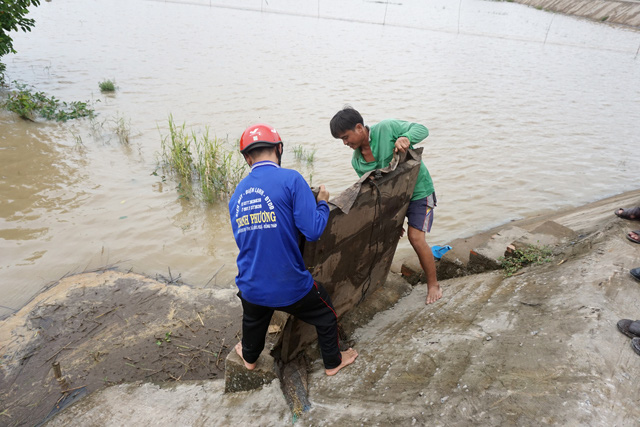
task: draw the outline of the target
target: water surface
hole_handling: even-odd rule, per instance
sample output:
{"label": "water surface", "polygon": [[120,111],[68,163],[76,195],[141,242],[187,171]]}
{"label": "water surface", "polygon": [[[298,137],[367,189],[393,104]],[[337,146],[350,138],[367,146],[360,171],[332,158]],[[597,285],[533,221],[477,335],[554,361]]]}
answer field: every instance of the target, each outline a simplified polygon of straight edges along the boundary
{"label": "water surface", "polygon": [[[64,124],[24,121],[7,112],[0,112],[0,300],[0,316],[13,312],[43,287],[66,274],[113,264],[142,273],[178,277],[195,286],[233,287],[236,251],[224,202],[209,205],[179,198],[174,181],[154,175],[162,135],[166,135],[168,115],[201,133],[208,125],[212,134],[235,141],[247,125],[263,121],[276,127],[285,141],[284,165],[298,169],[314,185],[325,184],[335,196],[357,179],[350,165],[351,150],[331,137],[327,122],[347,102],[360,110],[368,124],[390,117],[420,122],[430,129],[423,157],[434,179],[439,202],[430,243],[439,245],[516,218],[584,203],[638,187],[637,168],[632,168],[640,146],[640,59],[636,58],[640,32],[548,13],[509,2],[413,0],[392,2],[346,1],[193,1],[189,2],[56,0],[31,10],[37,24],[31,33],[15,35],[16,55],[5,56],[8,77],[67,101],[90,100],[99,115],[94,121],[82,120]],[[295,145],[317,150],[312,168],[296,162],[291,151]],[[121,144],[114,132],[119,119],[131,125],[131,144]],[[97,82],[114,78],[119,88],[115,95],[101,95]],[[398,252],[412,254],[405,239]]]}

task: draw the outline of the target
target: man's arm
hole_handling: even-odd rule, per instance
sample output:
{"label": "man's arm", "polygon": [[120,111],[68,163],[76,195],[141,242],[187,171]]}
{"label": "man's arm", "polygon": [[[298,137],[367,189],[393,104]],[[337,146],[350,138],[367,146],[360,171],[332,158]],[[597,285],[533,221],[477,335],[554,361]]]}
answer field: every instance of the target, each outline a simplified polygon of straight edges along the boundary
{"label": "man's arm", "polygon": [[397,121],[394,123],[395,133],[399,135],[395,142],[395,147],[394,151],[406,152],[407,148],[413,148],[414,145],[424,140],[429,134],[428,129],[423,125],[416,123],[412,123],[404,121]]}
{"label": "man's arm", "polygon": [[294,187],[294,217],[295,225],[308,241],[315,241],[319,239],[325,229],[328,219],[330,210],[327,201],[329,197],[329,192],[325,189],[324,185],[320,185],[317,201],[308,185],[301,175],[295,180]]}

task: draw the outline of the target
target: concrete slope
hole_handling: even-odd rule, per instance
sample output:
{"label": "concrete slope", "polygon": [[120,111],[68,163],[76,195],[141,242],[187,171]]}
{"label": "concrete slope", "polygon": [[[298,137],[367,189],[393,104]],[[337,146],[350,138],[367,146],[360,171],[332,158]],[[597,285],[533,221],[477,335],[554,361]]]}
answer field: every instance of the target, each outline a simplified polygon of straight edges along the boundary
{"label": "concrete slope", "polygon": [[[577,209],[536,219],[545,222],[551,219],[564,225],[572,224],[581,231],[580,240],[557,249],[554,261],[526,268],[523,273],[506,279],[499,270],[442,281],[445,296],[436,303],[425,307],[426,285],[418,285],[391,308],[377,313],[370,322],[354,331],[355,346],[360,354],[356,362],[333,377],[325,377],[320,360],[314,361],[309,379],[310,408],[296,421],[300,426],[401,424],[430,425],[637,425],[640,421],[637,379],[640,375],[640,357],[630,348],[630,339],[617,331],[616,323],[621,318],[640,319],[640,283],[629,276],[629,269],[640,266],[640,246],[624,239],[627,231],[640,228],[640,223],[615,218],[612,209],[640,204],[640,192],[636,191]],[[222,396],[222,380],[185,383],[172,390],[137,384],[116,386],[87,397],[58,415],[48,425],[117,425],[152,424],[201,425],[243,423],[249,418],[254,425],[281,425],[294,421],[277,382],[254,391]]]}
{"label": "concrete slope", "polygon": [[617,331],[616,323],[620,318],[640,318],[640,286],[628,273],[629,268],[640,265],[639,249],[624,241],[625,225],[612,224],[588,240],[590,248],[584,253],[556,260],[548,265],[532,267],[523,275],[503,279],[501,271],[453,279],[445,282],[445,299],[432,307],[423,305],[426,288],[422,285],[392,309],[381,314],[359,331],[356,345],[360,352],[357,364],[334,381],[317,372],[310,380],[310,394],[313,407],[309,414],[309,425],[329,425],[325,422],[404,423],[415,420],[419,424],[465,425],[472,423],[487,425],[632,425],[640,422],[640,411],[637,406],[637,378],[640,373],[640,357],[631,350],[629,339]]}
{"label": "concrete slope", "polygon": [[640,26],[640,1],[630,0],[526,0],[514,0],[515,2],[528,5],[539,9],[577,16],[597,21],[617,24],[639,28]]}

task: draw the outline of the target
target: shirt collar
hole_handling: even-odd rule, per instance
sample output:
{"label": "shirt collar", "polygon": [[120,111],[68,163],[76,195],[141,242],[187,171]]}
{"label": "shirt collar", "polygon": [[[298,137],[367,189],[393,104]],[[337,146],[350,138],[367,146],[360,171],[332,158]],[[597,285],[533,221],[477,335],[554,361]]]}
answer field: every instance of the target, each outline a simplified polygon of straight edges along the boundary
{"label": "shirt collar", "polygon": [[280,165],[272,161],[266,160],[264,161],[262,161],[254,163],[251,167],[251,171],[253,171],[255,168],[263,166],[273,166],[277,168],[280,168]]}

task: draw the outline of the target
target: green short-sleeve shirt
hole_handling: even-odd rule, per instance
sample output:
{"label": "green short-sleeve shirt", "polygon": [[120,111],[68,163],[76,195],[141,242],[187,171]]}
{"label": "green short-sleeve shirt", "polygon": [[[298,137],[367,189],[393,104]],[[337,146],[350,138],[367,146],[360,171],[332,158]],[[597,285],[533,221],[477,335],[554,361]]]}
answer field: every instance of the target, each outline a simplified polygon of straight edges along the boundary
{"label": "green short-sleeve shirt", "polygon": [[[370,145],[375,160],[371,162],[366,162],[359,149],[354,150],[352,161],[352,166],[359,176],[376,169],[381,169],[388,166],[393,157],[396,139],[404,136],[409,139],[411,149],[416,144],[425,139],[429,133],[427,128],[423,125],[399,120],[388,119],[374,125],[369,128]],[[434,186],[430,175],[424,163],[425,162],[421,162],[420,169],[411,199],[412,201],[427,197],[434,192]]]}

